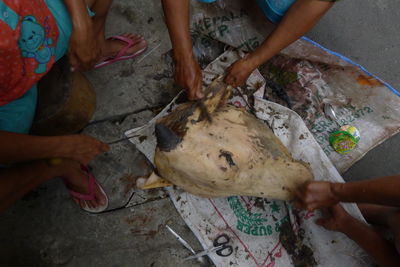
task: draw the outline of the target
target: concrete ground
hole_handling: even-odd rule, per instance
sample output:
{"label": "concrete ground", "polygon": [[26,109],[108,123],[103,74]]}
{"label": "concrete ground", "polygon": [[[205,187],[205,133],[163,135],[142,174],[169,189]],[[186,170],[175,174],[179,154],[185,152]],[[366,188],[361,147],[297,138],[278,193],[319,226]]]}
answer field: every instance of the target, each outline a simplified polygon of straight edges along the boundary
{"label": "concrete ground", "polygon": [[[143,192],[134,189],[134,178],[152,170],[145,158],[127,141],[111,144],[111,151],[99,157],[92,165],[95,175],[103,184],[111,199],[109,212],[98,215],[89,215],[83,212],[71,201],[60,180],[52,180],[27,195],[0,216],[0,266],[180,266],[180,260],[189,254],[164,228],[167,223],[183,236],[196,249],[200,249],[199,244],[162,190]],[[122,31],[140,33],[149,41],[148,53],[133,61],[126,61],[87,74],[97,92],[97,110],[91,124],[83,131],[109,143],[122,137],[125,130],[141,125],[153,117],[155,112],[175,95],[170,62],[167,52],[170,48],[168,35],[164,24],[159,0],[136,0],[132,1],[114,0],[107,25],[108,34],[116,34]],[[339,2],[308,36],[325,46],[351,58],[396,87],[400,89],[400,77],[396,74],[399,67],[400,39],[396,29],[399,13],[396,0],[347,0]],[[400,173],[400,158],[396,153],[399,149],[400,135],[396,135],[370,152],[343,175],[347,181]],[[198,266],[193,262],[187,266]]]}

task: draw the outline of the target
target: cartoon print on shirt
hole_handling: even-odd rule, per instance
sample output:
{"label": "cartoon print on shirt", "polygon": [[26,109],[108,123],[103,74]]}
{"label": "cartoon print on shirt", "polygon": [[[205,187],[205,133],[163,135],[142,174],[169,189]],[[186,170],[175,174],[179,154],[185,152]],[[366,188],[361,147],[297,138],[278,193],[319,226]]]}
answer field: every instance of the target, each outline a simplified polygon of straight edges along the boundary
{"label": "cartoon print on shirt", "polygon": [[44,28],[39,24],[34,16],[25,16],[22,21],[21,26],[20,38],[18,44],[21,50],[23,57],[29,58],[33,58],[39,63],[36,69],[35,68],[35,73],[40,74],[45,72],[47,68],[47,64],[55,54],[55,48],[50,46],[53,44],[52,38],[46,38],[46,33]]}

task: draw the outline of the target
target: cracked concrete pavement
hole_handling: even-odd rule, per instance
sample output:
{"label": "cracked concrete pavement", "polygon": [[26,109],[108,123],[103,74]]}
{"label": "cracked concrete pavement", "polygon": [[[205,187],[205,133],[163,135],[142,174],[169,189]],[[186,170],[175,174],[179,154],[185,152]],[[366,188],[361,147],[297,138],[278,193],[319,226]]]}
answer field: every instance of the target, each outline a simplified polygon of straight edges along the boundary
{"label": "cracked concrete pavement", "polygon": [[[60,180],[54,179],[28,194],[0,216],[0,266],[179,266],[181,259],[190,254],[165,229],[165,224],[169,224],[198,250],[201,246],[182,220],[163,190],[142,191],[134,189],[135,178],[150,173],[152,168],[148,161],[128,140],[111,144],[111,150],[97,158],[92,165],[94,174],[103,184],[110,197],[110,211],[100,215],[90,215],[80,210],[71,200]],[[107,23],[107,35],[129,32],[142,34],[150,44],[145,54],[134,60],[120,62],[86,74],[97,92],[97,109],[91,124],[83,131],[106,142],[112,142],[124,137],[123,132],[143,124],[156,115],[152,112],[169,102],[178,91],[173,85],[171,59],[167,52],[171,49],[167,30],[164,24],[160,0],[138,0],[132,1],[114,0]],[[364,0],[340,1],[308,36],[329,48],[353,59],[396,87],[400,88],[400,79],[396,72],[399,66],[397,55],[400,51],[400,42],[395,23],[398,19],[397,2],[393,0],[382,1]],[[347,181],[400,173],[400,159],[397,155],[400,138],[398,134],[370,152],[344,175]],[[192,261],[189,266],[197,266]]]}

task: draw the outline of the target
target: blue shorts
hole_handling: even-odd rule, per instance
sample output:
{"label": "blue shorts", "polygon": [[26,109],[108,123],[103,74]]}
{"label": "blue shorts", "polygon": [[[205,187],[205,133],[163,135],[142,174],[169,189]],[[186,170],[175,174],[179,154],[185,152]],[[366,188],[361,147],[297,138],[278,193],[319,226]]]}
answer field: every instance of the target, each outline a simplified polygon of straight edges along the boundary
{"label": "blue shorts", "polygon": [[36,107],[37,97],[37,87],[35,84],[31,89],[26,92],[23,96],[3,106],[0,106],[0,130],[5,131],[25,134],[29,133],[30,128],[33,121]]}
{"label": "blue shorts", "polygon": [[[257,3],[262,10],[264,14],[268,19],[274,23],[278,23],[283,17],[286,12],[289,8],[295,1],[296,0],[257,0]],[[211,3],[217,1],[215,0],[198,0],[198,1],[206,3]]]}
{"label": "blue shorts", "polygon": [[[25,134],[29,133],[31,126],[33,122],[36,108],[37,98],[37,85],[35,84],[32,88],[27,91],[23,96],[3,106],[0,106],[0,130]],[[59,36],[57,42],[55,52],[56,61],[65,55],[68,49],[69,39],[72,32],[72,22],[66,6],[64,4],[63,0],[45,0],[46,4],[53,15],[55,17],[59,32]],[[89,16],[94,16],[94,13],[88,10]]]}

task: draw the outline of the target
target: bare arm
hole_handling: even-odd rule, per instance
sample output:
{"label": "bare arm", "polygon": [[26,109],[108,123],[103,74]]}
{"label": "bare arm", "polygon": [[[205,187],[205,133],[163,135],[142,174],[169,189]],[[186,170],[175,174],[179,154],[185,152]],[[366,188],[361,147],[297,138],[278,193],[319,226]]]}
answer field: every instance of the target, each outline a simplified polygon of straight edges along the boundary
{"label": "bare arm", "polygon": [[182,60],[188,57],[192,56],[192,44],[189,31],[189,0],[162,0],[163,8],[170,37],[171,41],[174,51],[174,56],[176,60]]}
{"label": "bare arm", "polygon": [[92,20],[88,14],[87,7],[84,0],[63,0],[70,14],[73,26],[72,34],[70,39],[69,50],[69,58],[72,71],[79,70],[87,70],[92,69],[94,65],[99,59],[101,52],[100,45],[96,36]]}
{"label": "bare arm", "polygon": [[339,202],[350,202],[363,203],[378,204],[390,206],[396,206],[400,207],[400,175],[391,176],[355,182],[339,183],[316,181],[308,183],[301,187],[299,189],[296,193],[297,197],[296,204],[300,207],[311,210],[327,207],[331,206]]}
{"label": "bare arm", "polygon": [[329,2],[313,0],[297,0],[290,8],[282,20],[277,27],[260,46],[249,55],[249,61],[256,67],[257,67],[285,48],[305,34],[315,25],[328,10],[332,7],[333,3]]}
{"label": "bare arm", "polygon": [[89,24],[90,18],[87,12],[87,8],[86,4],[84,0],[64,0],[65,5],[67,8],[71,17],[72,23],[74,28],[81,28],[85,27]]}
{"label": "bare arm", "polygon": [[333,190],[334,194],[340,201],[345,202],[368,203],[379,204],[391,206],[400,206],[400,175],[390,176],[374,179],[355,182],[343,183],[333,183]]}
{"label": "bare arm", "polygon": [[378,265],[387,267],[392,266],[397,266],[400,259],[400,257],[393,245],[383,238],[372,228],[349,215],[339,204],[328,209],[322,210],[326,218],[321,218],[316,221],[317,224],[329,230],[335,231],[339,231],[345,234],[354,241],[370,255]]}
{"label": "bare arm", "polygon": [[86,164],[93,159],[96,155],[109,149],[108,145],[105,144],[92,137],[84,135],[73,135],[49,137],[45,136],[35,136],[2,131],[0,131],[0,164],[10,164],[19,162],[23,162],[40,159],[45,159],[57,157],[74,159],[82,163]]}
{"label": "bare arm", "polygon": [[384,239],[371,227],[353,218],[353,220],[347,222],[347,226],[343,229],[343,233],[353,240],[370,255],[379,266],[383,266],[387,267],[391,266],[396,267],[400,261],[400,257],[397,252],[394,246]]}
{"label": "bare arm", "polygon": [[251,73],[255,69],[302,36],[308,32],[332,6],[335,3],[316,0],[297,0],[289,9],[282,20],[275,29],[265,40],[262,44],[245,58],[233,64],[226,77],[226,82],[234,86],[240,86],[244,84]]}
{"label": "bare arm", "polygon": [[0,212],[8,207],[22,196],[42,183],[62,173],[54,171],[57,168],[48,164],[43,160],[22,164],[17,166],[19,167],[11,168],[0,168]]}
{"label": "bare arm", "polygon": [[175,80],[177,84],[188,91],[188,95],[190,99],[197,99],[203,97],[201,86],[202,84],[202,79],[201,70],[193,54],[192,45],[189,29],[189,0],[162,0],[163,8],[170,37],[173,49],[175,64]]}

